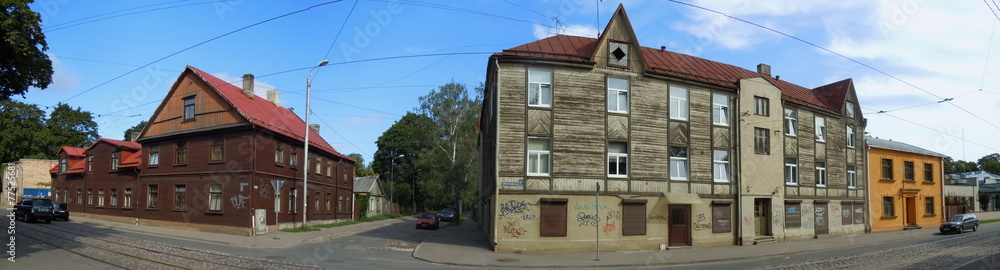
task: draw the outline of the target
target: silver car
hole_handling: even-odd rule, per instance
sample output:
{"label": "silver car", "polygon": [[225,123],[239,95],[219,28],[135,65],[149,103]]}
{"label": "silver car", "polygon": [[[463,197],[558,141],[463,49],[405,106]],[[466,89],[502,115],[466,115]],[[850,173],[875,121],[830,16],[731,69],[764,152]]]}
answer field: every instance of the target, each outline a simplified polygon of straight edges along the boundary
{"label": "silver car", "polygon": [[942,234],[946,234],[952,232],[961,233],[965,230],[970,229],[974,231],[977,231],[980,222],[977,216],[973,214],[958,214],[953,216],[949,221],[944,223],[940,226],[939,230]]}

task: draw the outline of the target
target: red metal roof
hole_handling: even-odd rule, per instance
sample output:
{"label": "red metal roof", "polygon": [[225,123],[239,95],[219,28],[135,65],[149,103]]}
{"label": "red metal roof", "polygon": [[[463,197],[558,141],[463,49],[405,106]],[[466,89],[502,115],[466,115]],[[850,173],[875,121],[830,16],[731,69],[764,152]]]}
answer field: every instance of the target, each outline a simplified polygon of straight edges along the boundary
{"label": "red metal roof", "polygon": [[[749,70],[735,66],[706,59],[674,52],[646,47],[640,47],[640,51],[646,62],[646,72],[662,74],[669,76],[726,87],[737,88],[740,79],[763,77],[782,91],[782,98],[805,106],[835,114],[840,114],[844,98],[849,88],[842,88],[846,85],[850,85],[850,79],[848,79],[812,90],[789,82],[780,80]],[[557,35],[530,43],[521,45],[493,55],[499,57],[524,57],[574,61],[587,64],[592,64],[591,60],[597,45],[598,40],[593,38],[561,35]],[[838,89],[832,91],[826,89]]]}
{"label": "red metal roof", "polygon": [[135,152],[131,152],[123,151],[122,156],[123,160],[119,163],[119,168],[128,167],[140,167],[142,159],[141,158],[143,152],[140,150]]}
{"label": "red metal roof", "polygon": [[[252,99],[243,94],[244,90],[194,67],[186,66],[207,83],[235,108],[245,118],[253,124],[274,132],[304,142],[304,131],[306,127],[304,121],[288,109],[276,105],[264,98],[257,96]],[[310,129],[310,145],[316,148],[340,157],[354,161],[354,159],[340,153],[331,146],[316,132]]]}
{"label": "red metal roof", "polygon": [[83,148],[64,146],[60,148],[60,149],[57,153],[58,156],[60,152],[61,153],[66,153],[67,156],[72,157],[85,157],[84,152],[87,150]]}
{"label": "red metal roof", "polygon": [[[86,149],[82,148],[75,147],[63,146],[57,153],[57,157],[61,153],[66,153],[67,162],[68,164],[66,173],[84,173],[85,157],[85,153]],[[48,171],[51,173],[57,173],[61,164],[58,163]]]}

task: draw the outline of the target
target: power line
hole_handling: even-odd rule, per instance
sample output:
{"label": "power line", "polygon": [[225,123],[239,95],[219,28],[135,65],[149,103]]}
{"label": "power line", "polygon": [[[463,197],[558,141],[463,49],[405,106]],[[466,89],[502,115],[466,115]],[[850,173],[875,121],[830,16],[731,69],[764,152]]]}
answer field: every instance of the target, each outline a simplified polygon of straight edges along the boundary
{"label": "power line", "polygon": [[272,21],[306,11],[318,7],[342,1],[344,0],[335,0],[307,7],[302,9],[287,13],[261,21],[223,34],[198,43],[173,53],[141,66],[88,89],[81,92],[61,101],[64,102],[91,91],[104,85],[151,65],[194,48],[229,35]]}
{"label": "power line", "polygon": [[534,10],[530,9],[514,3],[507,0],[503,0],[503,2],[505,2],[516,7],[520,8],[525,10],[539,15],[547,19],[556,19],[554,18],[550,18],[550,17],[543,14]]}
{"label": "power line", "polygon": [[[332,125],[328,124],[327,122],[317,115],[313,113],[313,115],[327,126],[337,135],[363,154],[368,155],[368,153],[363,150],[345,137],[334,129]],[[305,113],[309,113],[311,112],[307,112]]]}
{"label": "power line", "polygon": [[[1000,16],[998,16],[997,11],[996,11],[992,8],[994,7],[990,5],[990,3],[985,0],[984,1],[984,2],[987,6],[991,12],[992,13],[994,14],[995,18],[997,18],[997,20],[1000,20]],[[994,4],[996,4],[995,2]],[[1000,8],[999,6],[998,8]]]}
{"label": "power line", "polygon": [[956,138],[960,140],[974,144],[991,150],[1000,152],[1000,150],[977,142],[966,139],[962,137],[938,130],[928,126],[909,120],[894,115],[888,114],[884,114],[884,115],[895,118],[899,120],[931,130],[948,136]]}
{"label": "power line", "polygon": [[[519,22],[534,24],[538,23],[526,20],[513,18],[479,11],[455,7],[443,5],[426,3],[422,2],[414,1],[403,1],[401,2],[385,0],[369,0],[371,1],[392,3],[425,7],[455,11],[490,17]],[[539,24],[539,25],[545,26],[552,27],[551,25]]]}
{"label": "power line", "polygon": [[[328,59],[329,55],[339,38],[343,30],[354,11],[359,1],[355,0],[355,1],[350,10],[347,16],[344,20],[333,41],[329,47],[328,50],[324,56],[323,59]],[[318,70],[317,73],[319,72]]]}
{"label": "power line", "polygon": [[[96,19],[68,25],[64,26],[52,26],[55,28],[44,31],[48,33],[72,27],[80,25],[109,19],[138,14],[161,10],[183,7],[198,5],[207,4],[215,2],[226,2],[224,1],[208,1],[204,2],[188,4],[164,7],[141,11],[139,11]],[[100,16],[130,10],[130,9],[123,10],[107,13],[99,15],[91,16],[92,17]],[[160,4],[148,5],[143,7],[153,6],[160,5],[168,3],[162,3]],[[131,8],[134,9],[143,8],[139,7],[137,8]],[[174,1],[177,2],[183,2],[181,1]]]}

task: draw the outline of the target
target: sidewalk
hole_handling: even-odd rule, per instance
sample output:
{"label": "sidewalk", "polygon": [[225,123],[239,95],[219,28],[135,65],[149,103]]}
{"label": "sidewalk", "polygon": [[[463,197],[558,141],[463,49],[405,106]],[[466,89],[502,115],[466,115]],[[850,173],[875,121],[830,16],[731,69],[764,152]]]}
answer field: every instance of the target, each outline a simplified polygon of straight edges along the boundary
{"label": "sidewalk", "polygon": [[781,256],[788,254],[827,249],[873,245],[904,239],[931,237],[938,231],[937,227],[912,230],[825,237],[820,239],[796,240],[762,245],[713,247],[667,250],[614,252],[601,252],[599,261],[595,261],[596,252],[549,254],[521,253],[495,253],[488,248],[486,236],[476,229],[476,222],[467,221],[458,227],[444,227],[426,240],[414,250],[413,256],[424,261],[455,266],[498,268],[502,267],[563,268],[624,267],[676,265]]}
{"label": "sidewalk", "polygon": [[171,238],[177,238],[194,241],[248,248],[284,248],[308,242],[315,242],[354,234],[393,224],[413,220],[406,217],[395,218],[330,228],[323,228],[319,231],[302,232],[294,233],[277,231],[277,239],[273,238],[276,232],[270,231],[267,235],[255,236],[245,236],[184,230],[149,226],[144,226],[74,216],[71,222],[93,226]]}

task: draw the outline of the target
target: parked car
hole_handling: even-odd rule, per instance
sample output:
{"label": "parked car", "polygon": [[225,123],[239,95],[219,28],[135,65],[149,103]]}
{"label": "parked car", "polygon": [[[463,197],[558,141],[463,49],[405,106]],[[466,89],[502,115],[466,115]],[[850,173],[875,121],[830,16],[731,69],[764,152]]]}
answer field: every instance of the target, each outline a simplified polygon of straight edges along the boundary
{"label": "parked car", "polygon": [[439,221],[438,216],[432,213],[423,213],[418,216],[418,220],[417,222],[416,229],[435,229],[435,230],[439,228]]}
{"label": "parked car", "polygon": [[965,229],[971,229],[976,232],[980,223],[978,217],[974,214],[958,214],[951,217],[949,222],[944,223],[940,226],[939,230],[942,234],[946,234],[950,232],[962,233]]}
{"label": "parked car", "polygon": [[447,208],[441,209],[438,214],[438,217],[439,215],[441,221],[448,222],[454,221],[455,216],[455,212],[452,209]]}
{"label": "parked car", "polygon": [[70,212],[68,209],[68,204],[64,202],[57,202],[53,203],[53,219],[61,219],[66,221],[70,221]]}
{"label": "parked car", "polygon": [[47,223],[51,223],[53,216],[53,205],[50,199],[44,198],[22,198],[16,206],[15,209],[15,218],[22,218],[28,222],[34,222],[38,220],[43,220]]}

